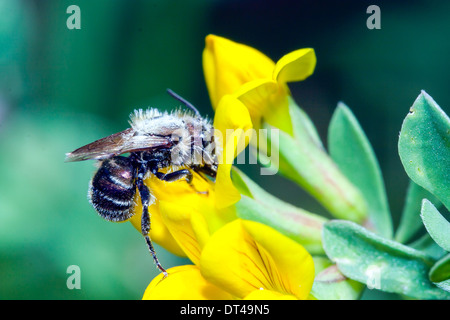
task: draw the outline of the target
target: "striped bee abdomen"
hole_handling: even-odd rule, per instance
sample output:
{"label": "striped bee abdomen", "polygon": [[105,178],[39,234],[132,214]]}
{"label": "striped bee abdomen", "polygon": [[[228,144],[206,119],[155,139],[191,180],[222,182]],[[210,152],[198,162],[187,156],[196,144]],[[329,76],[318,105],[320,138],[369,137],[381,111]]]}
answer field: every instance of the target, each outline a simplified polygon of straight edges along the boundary
{"label": "striped bee abdomen", "polygon": [[136,192],[135,179],[135,170],[130,159],[126,157],[117,156],[110,159],[104,160],[96,173],[90,183],[88,195],[89,201],[95,209],[104,219],[117,222],[127,220],[133,215],[134,197]]}

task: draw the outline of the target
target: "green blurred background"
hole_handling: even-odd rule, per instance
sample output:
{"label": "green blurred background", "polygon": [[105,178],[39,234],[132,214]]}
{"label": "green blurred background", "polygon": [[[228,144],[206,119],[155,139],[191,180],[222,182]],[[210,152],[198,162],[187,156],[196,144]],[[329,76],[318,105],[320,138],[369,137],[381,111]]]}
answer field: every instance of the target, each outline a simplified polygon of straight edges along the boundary
{"label": "green blurred background", "polygon": [[[212,33],[251,45],[277,60],[284,54],[301,47],[315,47],[318,63],[314,75],[306,81],[290,85],[296,100],[312,118],[324,140],[332,113],[338,101],[343,101],[353,110],[373,145],[383,171],[394,221],[397,226],[408,181],[398,157],[397,140],[402,121],[421,89],[425,90],[447,111],[450,104],[450,2],[446,1],[254,1],[70,0],[0,0],[0,299],[140,299],[147,285],[157,273],[141,236],[129,223],[116,224],[103,221],[90,206],[86,198],[88,182],[94,171],[94,162],[64,163],[64,154],[91,141],[127,128],[128,116],[133,109],[151,106],[170,109],[179,105],[167,96],[164,89],[171,88],[197,106],[203,114],[213,116],[203,76],[201,57],[205,35]],[[258,176],[256,168],[247,168],[252,178],[278,197],[314,212],[326,214],[325,210],[295,185],[278,176]],[[367,8],[372,3],[381,8],[381,31],[366,28]],[[81,12],[81,30],[69,30],[65,23],[70,15],[65,12],[69,5],[79,5]],[[68,290],[66,268],[77,264],[81,270],[81,290]],[[158,255],[165,267],[187,263],[157,246]],[[394,299],[395,295],[384,295],[372,290],[364,297]]]}

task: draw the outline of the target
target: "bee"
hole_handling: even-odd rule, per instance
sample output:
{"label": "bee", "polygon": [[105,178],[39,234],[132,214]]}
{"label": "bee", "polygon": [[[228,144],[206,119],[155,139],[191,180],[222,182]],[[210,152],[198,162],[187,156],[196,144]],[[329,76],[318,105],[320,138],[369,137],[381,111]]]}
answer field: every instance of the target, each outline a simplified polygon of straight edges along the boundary
{"label": "bee", "polygon": [[[130,128],[95,141],[66,154],[66,162],[80,161],[94,159],[99,161],[98,169],[89,183],[88,196],[89,201],[100,216],[109,221],[119,222],[128,220],[134,215],[135,195],[139,191],[142,207],[141,232],[145,239],[148,248],[158,269],[167,277],[167,272],[162,266],[158,259],[149,235],[151,225],[148,209],[156,200],[148,186],[143,183],[148,175],[153,175],[163,181],[171,182],[183,179],[192,186],[193,171],[198,173],[204,178],[214,180],[216,175],[218,163],[216,149],[214,141],[214,128],[209,120],[202,117],[197,109],[190,103],[168,88],[169,94],[190,109],[190,111],[177,110],[170,113],[162,112],[155,108],[135,110],[130,116]],[[168,168],[169,172],[164,173],[159,171]]]}

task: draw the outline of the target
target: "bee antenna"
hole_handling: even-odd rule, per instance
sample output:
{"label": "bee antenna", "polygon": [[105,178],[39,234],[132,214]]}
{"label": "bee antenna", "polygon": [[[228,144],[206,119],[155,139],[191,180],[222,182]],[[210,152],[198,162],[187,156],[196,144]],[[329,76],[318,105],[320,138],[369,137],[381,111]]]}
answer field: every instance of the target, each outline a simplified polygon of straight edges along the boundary
{"label": "bee antenna", "polygon": [[198,110],[189,102],[180,96],[170,89],[167,89],[168,94],[170,95],[177,100],[184,104],[184,105],[192,110],[193,110],[197,117],[200,117],[200,114]]}

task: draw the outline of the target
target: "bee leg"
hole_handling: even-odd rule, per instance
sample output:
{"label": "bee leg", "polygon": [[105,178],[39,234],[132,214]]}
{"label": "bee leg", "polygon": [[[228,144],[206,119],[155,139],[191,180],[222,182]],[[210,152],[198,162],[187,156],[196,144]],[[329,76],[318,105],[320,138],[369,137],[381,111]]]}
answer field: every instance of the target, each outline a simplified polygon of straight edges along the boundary
{"label": "bee leg", "polygon": [[157,178],[164,181],[171,182],[177,181],[183,178],[186,178],[187,183],[191,183],[193,175],[192,174],[188,169],[184,169],[180,170],[165,174],[157,171],[153,172]]}
{"label": "bee leg", "polygon": [[149,250],[158,269],[164,274],[164,279],[168,275],[167,271],[163,268],[156,255],[156,253],[153,247],[152,242],[149,236],[150,226],[150,218],[148,208],[151,198],[152,197],[148,188],[143,182],[142,178],[138,176],[136,183],[140,194],[142,206],[141,231],[141,232],[145,239]]}
{"label": "bee leg", "polygon": [[153,172],[158,179],[169,182],[177,181],[183,178],[185,178],[189,185],[198,193],[203,194],[207,194],[207,192],[203,192],[196,190],[192,182],[193,178],[193,175],[191,171],[187,169],[182,169],[171,173],[165,174],[157,171]]}

